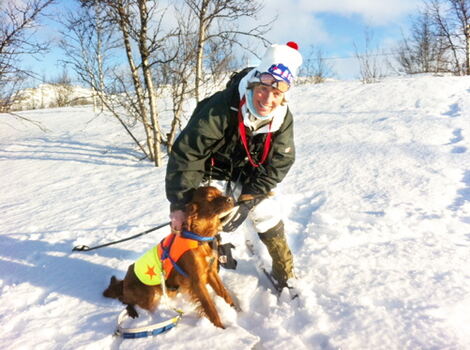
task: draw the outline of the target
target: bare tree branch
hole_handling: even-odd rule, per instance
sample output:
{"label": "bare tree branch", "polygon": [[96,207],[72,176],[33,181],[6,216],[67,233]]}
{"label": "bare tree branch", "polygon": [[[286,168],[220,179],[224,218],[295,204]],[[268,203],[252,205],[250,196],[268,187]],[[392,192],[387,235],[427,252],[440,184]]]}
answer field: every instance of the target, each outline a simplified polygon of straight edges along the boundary
{"label": "bare tree branch", "polygon": [[[32,72],[21,67],[21,60],[24,55],[34,56],[44,52],[48,49],[48,43],[36,42],[33,37],[37,30],[39,25],[38,20],[48,7],[54,3],[54,0],[28,0],[21,3],[9,1],[0,8],[0,111],[9,111],[13,104],[16,102],[17,92],[21,85],[28,76],[33,76]],[[47,130],[39,123],[15,113],[9,113],[17,118],[32,123],[44,131]]]}
{"label": "bare tree branch", "polygon": [[43,126],[43,124],[39,122],[28,118],[21,115],[17,113],[13,112],[7,112],[7,114],[9,114],[13,116],[18,119],[25,121],[34,125],[44,132],[50,132],[50,130]]}
{"label": "bare tree branch", "polygon": [[220,40],[218,47],[231,47],[235,43],[241,43],[240,36],[246,36],[258,39],[265,43],[267,42],[263,37],[270,27],[270,23],[257,25],[253,28],[245,30],[238,30],[238,21],[242,18],[251,18],[261,11],[262,5],[256,1],[250,0],[183,0],[194,16],[197,26],[197,32],[195,86],[196,101],[201,99],[201,94],[200,89],[204,82],[203,74],[204,68],[205,49],[207,44],[214,40]]}

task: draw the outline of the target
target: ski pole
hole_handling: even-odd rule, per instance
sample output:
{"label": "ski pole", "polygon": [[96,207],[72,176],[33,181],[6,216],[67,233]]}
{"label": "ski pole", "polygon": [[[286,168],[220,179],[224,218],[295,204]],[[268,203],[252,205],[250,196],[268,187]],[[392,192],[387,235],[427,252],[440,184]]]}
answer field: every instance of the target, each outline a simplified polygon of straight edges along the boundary
{"label": "ski pole", "polygon": [[80,245],[76,246],[71,250],[74,251],[89,251],[97,249],[115,244],[130,240],[149,233],[164,227],[170,224],[170,222],[165,222],[167,223],[162,224],[150,229],[135,235],[116,241],[109,242],[101,245],[93,246],[95,247],[90,247],[86,245]]}

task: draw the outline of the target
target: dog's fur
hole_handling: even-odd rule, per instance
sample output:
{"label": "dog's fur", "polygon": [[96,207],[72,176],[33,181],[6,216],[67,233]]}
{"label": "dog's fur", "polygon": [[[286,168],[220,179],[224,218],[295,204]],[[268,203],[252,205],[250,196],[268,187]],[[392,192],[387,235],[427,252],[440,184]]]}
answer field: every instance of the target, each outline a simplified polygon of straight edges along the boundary
{"label": "dog's fur", "polygon": [[[213,250],[209,243],[201,242],[197,248],[186,251],[176,263],[188,274],[188,279],[173,269],[166,281],[167,286],[169,290],[177,290],[190,296],[192,300],[198,303],[200,312],[206,316],[215,326],[224,328],[214,303],[206,287],[208,282],[216,294],[222,297],[230,305],[236,307],[232,298],[226,289],[218,273],[218,263],[216,250]],[[186,207],[187,222],[185,224],[186,229],[201,236],[212,237],[218,233],[221,225],[219,215],[233,208],[233,199],[223,196],[218,189],[209,186],[197,188],[194,193],[192,200]],[[128,314],[132,317],[138,317],[134,305],[152,311],[157,307],[162,293],[161,285],[149,286],[142,283],[134,273],[134,264],[131,264],[123,281],[113,276],[107,289],[103,292],[104,296],[118,299],[127,305]],[[177,293],[168,293],[171,297]]]}

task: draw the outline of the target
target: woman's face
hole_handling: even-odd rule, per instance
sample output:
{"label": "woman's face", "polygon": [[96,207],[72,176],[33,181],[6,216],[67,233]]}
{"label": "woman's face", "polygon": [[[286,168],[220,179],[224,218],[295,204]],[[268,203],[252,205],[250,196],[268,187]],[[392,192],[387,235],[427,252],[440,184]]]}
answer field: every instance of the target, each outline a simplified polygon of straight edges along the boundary
{"label": "woman's face", "polygon": [[282,102],[284,98],[284,93],[277,89],[273,87],[264,85],[256,85],[253,90],[253,103],[257,113],[261,116],[267,116],[271,114]]}

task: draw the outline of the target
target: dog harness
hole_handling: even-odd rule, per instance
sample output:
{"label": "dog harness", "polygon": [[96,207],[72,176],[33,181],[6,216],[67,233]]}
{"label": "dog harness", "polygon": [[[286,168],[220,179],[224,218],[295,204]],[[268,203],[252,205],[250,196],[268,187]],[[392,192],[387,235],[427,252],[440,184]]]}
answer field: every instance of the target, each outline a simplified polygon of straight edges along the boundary
{"label": "dog harness", "polygon": [[158,254],[163,262],[163,270],[167,278],[173,269],[174,267],[181,274],[186,277],[188,277],[185,271],[180,268],[176,263],[183,254],[189,250],[197,248],[199,246],[199,242],[191,238],[186,238],[182,236],[172,233],[163,240],[158,246]]}
{"label": "dog harness", "polygon": [[188,277],[187,273],[180,267],[176,263],[183,254],[189,250],[197,248],[201,242],[213,241],[214,237],[203,237],[187,231],[183,231],[181,236],[173,233],[164,238],[159,244],[148,251],[135,262],[134,267],[134,271],[136,275],[142,283],[152,286],[161,284],[162,270],[166,279],[174,268],[183,276]]}

